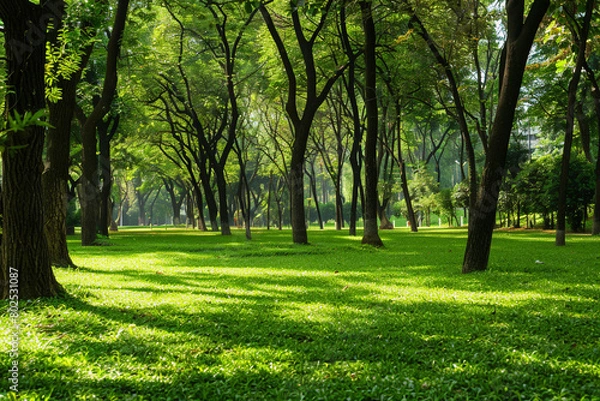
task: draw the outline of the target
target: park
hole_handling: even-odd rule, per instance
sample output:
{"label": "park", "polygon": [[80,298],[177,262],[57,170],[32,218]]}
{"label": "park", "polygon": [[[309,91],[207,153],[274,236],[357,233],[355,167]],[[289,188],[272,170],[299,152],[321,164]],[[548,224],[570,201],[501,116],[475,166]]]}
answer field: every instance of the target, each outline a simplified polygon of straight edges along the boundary
{"label": "park", "polygon": [[0,0],[0,298],[5,311],[0,317],[2,343],[0,401],[143,400],[600,400],[600,49],[600,21],[597,0]]}

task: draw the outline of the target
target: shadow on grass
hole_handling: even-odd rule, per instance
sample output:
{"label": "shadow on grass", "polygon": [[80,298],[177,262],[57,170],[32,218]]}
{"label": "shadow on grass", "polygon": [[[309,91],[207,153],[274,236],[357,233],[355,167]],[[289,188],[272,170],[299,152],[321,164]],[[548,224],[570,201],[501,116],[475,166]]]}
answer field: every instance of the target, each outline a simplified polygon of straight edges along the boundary
{"label": "shadow on grass", "polygon": [[[56,346],[26,349],[23,364],[22,391],[44,395],[53,387],[53,399],[154,400],[278,400],[523,399],[578,399],[600,397],[600,336],[597,270],[587,264],[572,266],[565,252],[547,247],[544,264],[524,264],[523,260],[539,256],[520,253],[524,236],[516,244],[506,235],[496,239],[491,272],[464,276],[458,270],[463,242],[462,232],[440,241],[426,234],[390,237],[384,250],[365,249],[341,238],[325,245],[318,234],[312,246],[302,247],[258,241],[251,245],[231,239],[231,247],[209,237],[206,252],[188,251],[199,246],[185,237],[175,248],[158,240],[146,245],[165,256],[159,275],[152,267],[128,268],[126,262],[111,269],[92,267],[80,273],[99,278],[65,299],[42,301],[27,312],[41,317],[37,323],[38,336]],[[121,246],[128,255],[133,245],[125,241]],[[578,273],[589,279],[581,283]]]}
{"label": "shadow on grass", "polygon": [[[42,392],[54,386],[54,399],[74,399],[94,394],[102,400],[108,394],[136,396],[154,400],[179,399],[322,399],[323,394],[334,400],[345,394],[352,399],[397,399],[401,397],[462,399],[476,397],[510,399],[519,394],[527,398],[556,396],[566,391],[574,398],[600,394],[597,365],[600,361],[597,308],[592,302],[572,301],[570,308],[579,312],[565,313],[563,308],[547,309],[548,299],[533,300],[511,307],[441,302],[393,302],[389,300],[364,300],[364,293],[346,293],[337,305],[329,296],[311,300],[325,309],[303,315],[294,314],[276,304],[277,295],[248,297],[232,302],[229,293],[210,293],[216,299],[205,305],[185,308],[170,305],[130,308],[93,305],[79,298],[69,298],[51,305],[78,313],[64,313],[63,320],[53,326],[49,334],[62,338],[60,356],[52,358],[34,355],[24,368],[23,388]],[[85,330],[99,335],[98,339],[80,338],[82,322],[77,318],[82,315],[94,317]],[[309,298],[320,291],[309,288]]]}

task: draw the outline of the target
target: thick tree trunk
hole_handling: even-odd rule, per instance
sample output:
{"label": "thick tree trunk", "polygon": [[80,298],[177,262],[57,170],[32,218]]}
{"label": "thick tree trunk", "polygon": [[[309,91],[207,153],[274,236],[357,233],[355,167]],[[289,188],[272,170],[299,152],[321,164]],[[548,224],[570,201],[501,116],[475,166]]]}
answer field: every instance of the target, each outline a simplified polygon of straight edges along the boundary
{"label": "thick tree trunk", "polygon": [[60,267],[76,267],[68,252],[66,219],[67,213],[67,203],[66,182],[55,169],[48,168],[44,173],[42,177],[43,188],[44,224],[45,233],[48,243],[48,250],[51,264]]}
{"label": "thick tree trunk", "polygon": [[[66,221],[68,200],[67,193],[67,184],[69,177],[70,155],[70,143],[71,129],[76,103],[76,89],[82,75],[83,70],[88,62],[93,46],[87,46],[83,51],[77,71],[67,78],[59,78],[58,86],[61,90],[62,95],[60,101],[48,103],[50,127],[47,134],[46,168],[42,177],[44,195],[45,231],[47,238],[51,263],[56,266],[67,267],[75,267],[68,252],[67,241]],[[58,1],[61,12],[61,21],[57,24],[57,28],[61,28],[64,15],[64,1]],[[58,35],[53,31],[52,39],[55,43]]]}
{"label": "thick tree trunk", "polygon": [[293,146],[289,178],[290,180],[290,195],[291,219],[293,242],[297,244],[307,244],[308,242],[304,200],[304,154],[306,147],[306,140],[302,139],[309,137],[298,130],[295,134],[296,139]]}
{"label": "thick tree trunk", "polygon": [[[0,266],[0,298],[5,299],[16,294],[20,300],[54,296],[64,291],[52,271],[44,228],[42,185],[42,155],[44,143],[44,128],[38,124],[7,132],[2,153],[2,186],[3,224]],[[27,112],[34,113],[45,108],[45,93],[44,76],[46,41],[45,33],[49,19],[56,19],[60,14],[51,15],[48,10],[27,1],[0,0],[0,18],[4,22],[3,30],[5,41],[7,78],[6,83],[8,90],[5,101],[7,117],[17,113],[22,116]]]}
{"label": "thick tree trunk", "polygon": [[227,187],[224,175],[224,166],[218,166],[215,170],[215,178],[217,185],[217,190],[219,198],[219,213],[221,225],[221,235],[231,235],[231,231],[229,218],[229,214],[227,194]]}
{"label": "thick tree trunk", "polygon": [[378,231],[378,218],[377,214],[378,198],[377,186],[378,182],[378,166],[376,154],[377,150],[378,122],[378,113],[376,83],[376,56],[375,52],[376,40],[376,34],[370,2],[361,1],[360,4],[365,40],[365,102],[367,117],[367,122],[365,146],[365,181],[364,230],[362,243],[378,247],[383,246]]}
{"label": "thick tree trunk", "polygon": [[47,152],[47,166],[42,177],[44,209],[45,220],[44,225],[45,232],[48,242],[49,255],[51,264],[62,267],[76,267],[69,255],[67,244],[66,218],[67,214],[67,188],[68,172],[70,161],[70,134],[75,98],[75,85],[68,81],[61,84],[63,91],[63,100],[58,103],[49,104],[49,122],[52,127],[48,129]]}
{"label": "thick tree trunk", "polygon": [[518,98],[527,60],[532,43],[539,25],[549,6],[549,0],[535,0],[528,16],[523,23],[524,0],[507,0],[508,36],[505,46],[505,52],[501,70],[501,84],[496,115],[492,127],[487,155],[480,185],[475,201],[471,203],[467,244],[462,267],[463,273],[486,270],[488,263],[496,214],[499,193],[504,173],[504,167]]}

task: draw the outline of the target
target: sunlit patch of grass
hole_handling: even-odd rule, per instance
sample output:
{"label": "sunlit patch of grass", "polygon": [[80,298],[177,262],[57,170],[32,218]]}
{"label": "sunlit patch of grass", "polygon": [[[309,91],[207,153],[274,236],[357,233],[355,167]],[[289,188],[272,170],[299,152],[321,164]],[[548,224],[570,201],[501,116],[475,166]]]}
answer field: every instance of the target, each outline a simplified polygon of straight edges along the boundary
{"label": "sunlit patch of grass", "polygon": [[[293,245],[289,231],[255,231],[253,241],[247,241],[241,231],[229,237],[181,229],[135,229],[112,235],[108,246],[81,248],[75,238],[69,244],[79,270],[55,269],[57,277],[70,293],[67,298],[21,303],[20,399],[93,400],[401,400],[494,399],[589,400],[600,399],[600,276],[597,238],[577,236],[565,248],[554,248],[552,235],[538,232],[500,232],[495,236],[489,271],[464,276],[459,272],[466,238],[465,229],[428,229],[415,234],[406,230],[382,231],[385,248],[376,249],[360,245],[360,238],[347,237],[333,230],[310,231],[311,245]],[[10,362],[6,353],[0,357],[0,367],[6,371]],[[0,318],[3,336],[8,337],[7,316]]]}

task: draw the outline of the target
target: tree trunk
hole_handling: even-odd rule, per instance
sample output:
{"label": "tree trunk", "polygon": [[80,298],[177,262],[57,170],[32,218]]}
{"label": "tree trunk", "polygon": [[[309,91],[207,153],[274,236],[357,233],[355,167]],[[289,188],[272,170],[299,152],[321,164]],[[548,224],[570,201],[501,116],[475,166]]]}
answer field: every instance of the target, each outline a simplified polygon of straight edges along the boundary
{"label": "tree trunk", "polygon": [[[65,291],[56,280],[51,267],[47,239],[44,232],[44,223],[42,185],[42,155],[44,143],[44,127],[36,124],[6,132],[2,161],[2,186],[3,224],[0,266],[0,298],[5,299],[17,295],[20,300],[55,296]],[[5,101],[7,116],[18,114],[22,117],[26,112],[35,113],[45,108],[45,90],[44,77],[46,41],[45,33],[49,22],[60,17],[60,12],[51,15],[50,10],[23,0],[2,0],[0,4],[0,18],[4,24],[3,28],[5,51],[7,95]]]}
{"label": "tree trunk", "polygon": [[311,191],[314,202],[318,220],[319,227],[321,230],[324,229],[324,225],[320,209],[317,190],[316,181],[317,176],[314,169],[314,165],[311,161],[310,166],[310,170],[305,170],[309,178]]}
{"label": "tree trunk", "polygon": [[296,244],[308,244],[304,201],[304,154],[306,147],[306,140],[301,140],[308,137],[308,133],[304,134],[297,129],[295,135],[295,139],[292,152],[290,171],[289,177],[290,181],[290,197],[291,219],[293,242]]}
{"label": "tree trunk", "polygon": [[190,228],[194,229],[196,225],[195,223],[194,212],[194,207],[193,196],[192,191],[188,190],[187,189],[186,196],[186,207],[185,211],[186,215],[186,228]]}
{"label": "tree trunk", "polygon": [[467,244],[463,262],[462,273],[485,270],[488,264],[500,188],[504,174],[504,167],[516,108],[521,85],[527,60],[537,29],[549,6],[549,0],[535,0],[526,19],[523,18],[524,8],[524,0],[508,0],[506,4],[508,20],[508,37],[505,44],[503,61],[501,70],[500,91],[496,115],[492,127],[487,155],[479,189],[470,211]]}
{"label": "tree trunk", "polygon": [[371,3],[366,1],[359,1],[365,38],[365,102],[367,117],[367,122],[365,146],[365,183],[364,228],[362,243],[378,247],[383,246],[378,231],[377,211],[378,201],[377,187],[378,181],[377,145],[378,127],[378,113],[376,83],[376,56],[375,52],[376,40],[376,32],[372,14]]}
{"label": "tree trunk", "polygon": [[266,221],[267,226],[267,230],[270,230],[271,218],[271,196],[272,192],[273,172],[271,171],[270,170],[269,177],[268,191],[267,198],[267,223]]}
{"label": "tree trunk", "polygon": [[227,194],[227,187],[224,174],[224,166],[216,166],[215,171],[215,180],[217,184],[217,190],[219,198],[219,213],[221,225],[221,235],[231,235],[231,231],[229,218],[229,214]]}
{"label": "tree trunk", "polygon": [[342,191],[341,184],[341,170],[336,178],[335,189],[335,208],[336,216],[335,220],[336,222],[335,226],[336,230],[341,230],[344,226],[343,203]]}
{"label": "tree trunk", "polygon": [[[593,222],[592,235],[600,235],[600,139],[599,137],[597,157],[595,167],[595,179],[596,183],[595,192],[595,201]],[[598,126],[600,126],[600,86],[596,78],[594,70],[585,62],[584,68],[585,67],[588,78],[592,84],[592,94],[596,118]]]}
{"label": "tree trunk", "polygon": [[112,208],[110,205],[110,199],[113,182],[111,161],[110,142],[116,133],[119,126],[120,119],[120,115],[109,117],[108,121],[100,121],[97,125],[100,153],[99,155],[101,180],[99,224],[99,233],[105,237],[109,237],[109,226],[112,219]]}
{"label": "tree trunk", "polygon": [[117,63],[121,47],[121,42],[126,22],[129,0],[119,0],[118,3],[113,27],[109,41],[107,50],[106,71],[101,95],[93,110],[84,123],[82,130],[83,159],[82,168],[82,197],[80,201],[82,208],[82,246],[89,246],[95,244],[99,221],[100,196],[98,186],[98,167],[96,129],[98,124],[107,113],[114,97],[118,80],[117,69]]}
{"label": "tree trunk", "polygon": [[566,122],[566,128],[562,159],[559,188],[557,214],[555,246],[566,246],[566,221],[567,195],[569,176],[569,169],[573,136],[575,117],[576,97],[582,70],[586,60],[587,41],[595,0],[587,0],[586,5],[586,12],[581,29],[572,28],[574,38],[577,42],[578,51],[573,75],[569,83]]}
{"label": "tree trunk", "polygon": [[[50,128],[47,133],[46,168],[42,177],[44,197],[45,231],[48,241],[50,260],[53,265],[63,267],[76,267],[70,257],[67,244],[66,218],[67,214],[67,184],[69,177],[70,155],[70,143],[71,129],[76,103],[76,89],[82,75],[83,70],[87,64],[93,47],[89,45],[83,51],[77,71],[67,78],[60,77],[57,86],[61,89],[62,97],[56,102],[48,102]],[[64,16],[64,1],[56,3],[60,7],[61,17],[56,28],[62,27],[62,20]],[[57,32],[52,31],[52,41],[57,42]]]}
{"label": "tree trunk", "polygon": [[326,79],[321,91],[317,92],[318,75],[313,50],[319,33],[323,28],[329,12],[334,0],[327,0],[321,7],[321,18],[308,39],[305,37],[299,15],[298,8],[292,8],[291,15],[294,33],[302,55],[306,91],[301,102],[305,105],[302,110],[298,108],[298,92],[297,77],[285,45],[269,12],[263,3],[259,8],[271,36],[274,41],[286,73],[288,84],[288,91],[285,109],[293,127],[294,142],[293,143],[289,178],[291,215],[293,242],[299,244],[308,244],[308,239],[305,221],[304,190],[303,178],[305,157],[307,142],[314,117],[318,109],[322,105],[335,82],[344,72],[345,66],[337,70],[334,75]]}
{"label": "tree trunk", "polygon": [[362,163],[361,152],[363,128],[360,119],[356,91],[356,70],[355,55],[349,37],[347,29],[346,6],[345,4],[341,7],[340,14],[340,26],[343,48],[349,60],[348,67],[348,78],[343,80],[348,96],[350,103],[351,116],[353,123],[353,129],[352,133],[353,141],[349,158],[353,175],[352,194],[349,221],[349,235],[356,236],[356,223],[358,219],[358,208],[359,190],[362,186],[361,177]]}
{"label": "tree trunk", "polygon": [[592,231],[592,235],[600,235],[600,143],[599,145],[598,154],[595,171],[596,178],[595,199],[594,214]]}

